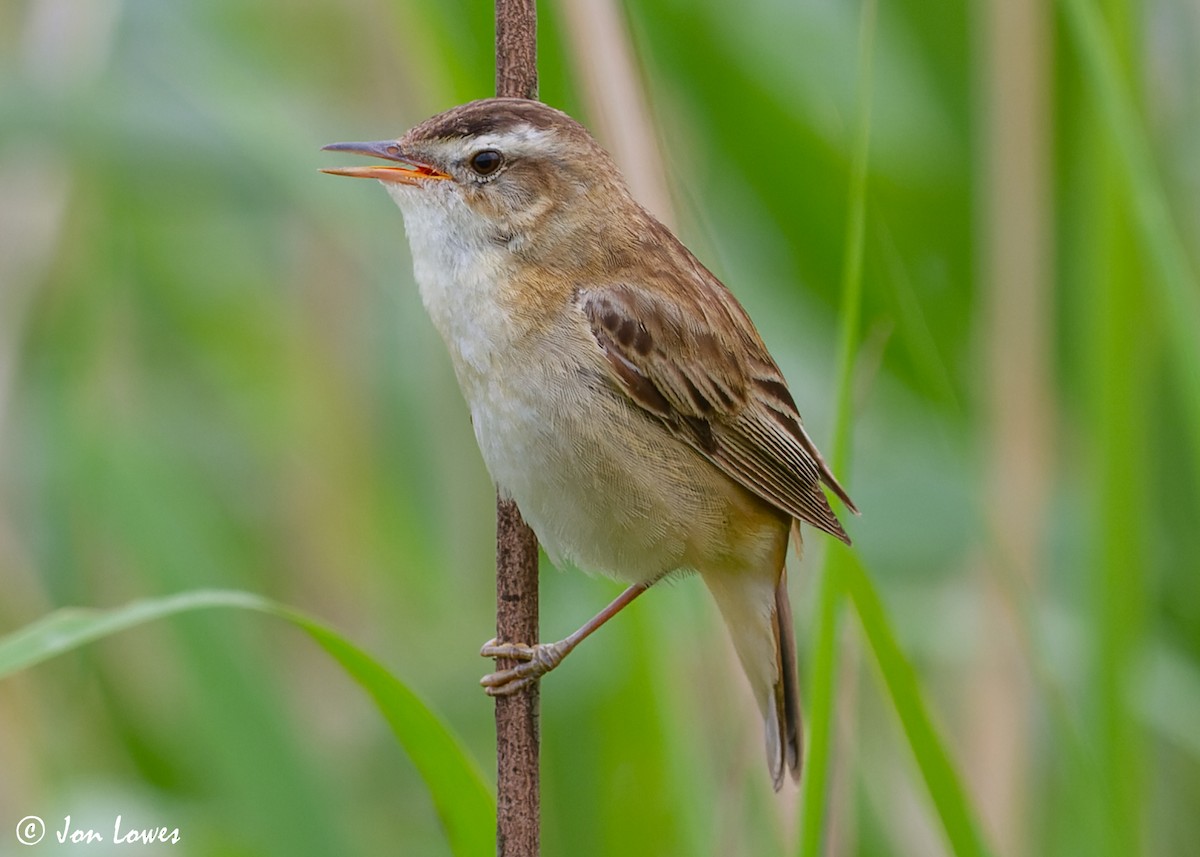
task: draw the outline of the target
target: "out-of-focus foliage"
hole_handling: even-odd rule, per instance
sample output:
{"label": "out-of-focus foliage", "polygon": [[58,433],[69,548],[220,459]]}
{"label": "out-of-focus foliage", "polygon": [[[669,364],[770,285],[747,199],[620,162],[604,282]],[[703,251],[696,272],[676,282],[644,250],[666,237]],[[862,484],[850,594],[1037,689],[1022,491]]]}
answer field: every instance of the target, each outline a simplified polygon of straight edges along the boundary
{"label": "out-of-focus foliage", "polygon": [[[226,590],[194,590],[154,599],[140,599],[115,609],[63,608],[0,639],[0,679],[119,632],[183,613],[214,608],[233,608],[285,620],[305,632],[371,696],[425,782],[455,856],[468,857],[491,849],[496,833],[496,804],[476,763],[434,713],[418,697],[376,661],[341,635],[301,612],[253,594]],[[36,845],[44,829],[42,817],[26,817],[34,826],[17,826],[22,845]],[[178,844],[182,837],[176,827],[169,836],[158,835],[158,840]],[[122,844],[133,841],[126,836],[118,838],[114,831],[114,843]]]}
{"label": "out-of-focus foliage", "polygon": [[[320,176],[322,143],[393,136],[437,110],[492,91],[492,7],[481,0],[280,3],[275,0],[15,0],[0,7],[0,634],[64,605],[108,606],[189,589],[231,587],[259,592],[324,618],[384,660],[440,712],[486,767],[493,752],[491,706],[475,683],[489,665],[474,654],[492,630],[493,498],[452,373],[415,293],[399,214],[378,186]],[[1013,400],[1050,428],[1032,574],[1006,574],[993,512],[997,415],[989,348],[989,144],[985,4],[897,2],[878,8],[851,492],[864,514],[852,533],[953,758],[1001,854],[1188,854],[1200,830],[1200,432],[1182,306],[1194,305],[1200,225],[1200,19],[1185,0],[1141,4],[1065,0],[1049,13],[1047,234],[1045,401]],[[118,813],[131,825],[180,827],[178,853],[244,855],[449,854],[431,799],[376,711],[325,655],[269,622],[216,613],[145,626],[0,683],[0,854],[18,848],[10,831],[27,814],[107,830]],[[819,445],[831,443],[837,327],[858,88],[859,4],[816,0],[644,0],[624,7],[684,239],[745,303],[784,371]],[[716,614],[697,581],[685,580],[641,599],[543,684],[544,836],[546,854],[789,854],[795,849],[795,790],[774,797],[761,761],[759,726]],[[944,854],[947,844],[853,612],[842,619],[830,836],[838,854]],[[1012,650],[996,685],[1025,703],[1011,756],[1021,793],[997,832],[977,751],[996,730],[981,697],[997,626]],[[541,97],[590,121],[563,4],[541,3]],[[543,633],[553,639],[576,627],[615,593],[614,583],[545,567]],[[791,579],[805,669],[822,541],[814,535]],[[1130,169],[1129,138],[1146,161]]]}

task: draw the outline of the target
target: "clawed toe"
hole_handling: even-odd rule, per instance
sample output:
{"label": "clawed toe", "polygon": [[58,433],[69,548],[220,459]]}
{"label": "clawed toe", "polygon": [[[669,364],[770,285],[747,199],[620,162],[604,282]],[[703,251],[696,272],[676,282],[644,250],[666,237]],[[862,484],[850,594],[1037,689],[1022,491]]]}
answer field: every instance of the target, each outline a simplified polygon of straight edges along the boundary
{"label": "clawed toe", "polygon": [[516,693],[531,684],[539,680],[543,672],[524,669],[532,666],[532,663],[524,663],[518,667],[489,674],[481,678],[480,682],[489,696],[506,696]]}
{"label": "clawed toe", "polygon": [[481,648],[481,656],[521,661],[516,666],[486,675],[479,681],[490,696],[508,695],[520,691],[557,666],[570,648],[560,643],[529,646],[518,643],[500,643],[492,639]]}
{"label": "clawed toe", "polygon": [[532,647],[519,643],[501,643],[494,638],[483,645],[480,652],[481,657],[494,659],[501,658],[522,661],[530,661],[534,659],[534,651],[536,647]]}

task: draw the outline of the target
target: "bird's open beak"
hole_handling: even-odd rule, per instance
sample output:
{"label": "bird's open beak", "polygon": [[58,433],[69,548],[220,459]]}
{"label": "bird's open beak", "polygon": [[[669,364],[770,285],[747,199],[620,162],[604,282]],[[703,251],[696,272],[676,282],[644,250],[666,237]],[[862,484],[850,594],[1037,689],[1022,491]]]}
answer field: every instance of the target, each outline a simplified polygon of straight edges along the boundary
{"label": "bird's open beak", "polygon": [[387,141],[335,143],[324,146],[323,150],[354,153],[396,162],[399,166],[369,166],[338,168],[322,168],[321,172],[336,175],[377,179],[382,181],[414,185],[418,184],[423,180],[436,180],[449,179],[449,175],[431,166],[405,156],[396,140]]}

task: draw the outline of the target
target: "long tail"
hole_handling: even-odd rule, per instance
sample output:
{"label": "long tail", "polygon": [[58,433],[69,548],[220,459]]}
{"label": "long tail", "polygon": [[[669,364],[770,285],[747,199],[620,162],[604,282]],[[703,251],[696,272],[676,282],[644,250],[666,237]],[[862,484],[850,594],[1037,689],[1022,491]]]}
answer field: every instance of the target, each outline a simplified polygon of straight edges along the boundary
{"label": "long tail", "polygon": [[781,789],[786,771],[798,781],[802,760],[802,736],[794,632],[783,563],[787,542],[779,553],[779,568],[760,573],[701,572],[722,614],[763,716],[768,767],[776,790]]}
{"label": "long tail", "polygon": [[[775,589],[775,611],[772,617],[776,640],[777,666],[779,677],[773,690],[777,721],[782,725],[782,742],[783,759],[794,781],[799,781],[803,760],[803,745],[802,718],[800,706],[795,635],[786,578],[786,569],[783,568]],[[781,789],[783,775],[782,765],[771,764],[775,790]]]}

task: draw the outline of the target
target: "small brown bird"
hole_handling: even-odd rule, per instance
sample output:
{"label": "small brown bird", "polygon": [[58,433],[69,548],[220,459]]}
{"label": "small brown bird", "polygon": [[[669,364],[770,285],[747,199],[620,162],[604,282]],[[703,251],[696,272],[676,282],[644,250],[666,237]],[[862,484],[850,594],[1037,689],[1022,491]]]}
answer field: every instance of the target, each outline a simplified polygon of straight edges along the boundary
{"label": "small brown bird", "polygon": [[681,571],[698,571],[720,608],[764,718],[769,769],[777,790],[787,769],[798,779],[801,761],[801,734],[793,629],[783,566],[789,539],[801,520],[849,543],[821,488],[822,482],[856,512],[808,435],[781,373],[739,302],[671,233],[633,199],[612,159],[578,121],[539,102],[516,99],[485,99],[450,109],[389,142],[332,144],[327,149],[382,158],[392,165],[330,169],[324,172],[379,179],[402,210],[422,299],[449,351],[486,465],[501,491],[512,497],[550,555],[633,584],[585,627],[558,643],[527,646],[517,641],[489,642],[482,654],[523,660],[519,666],[483,678],[490,694],[511,692],[555,667],[575,645],[657,580]]}

